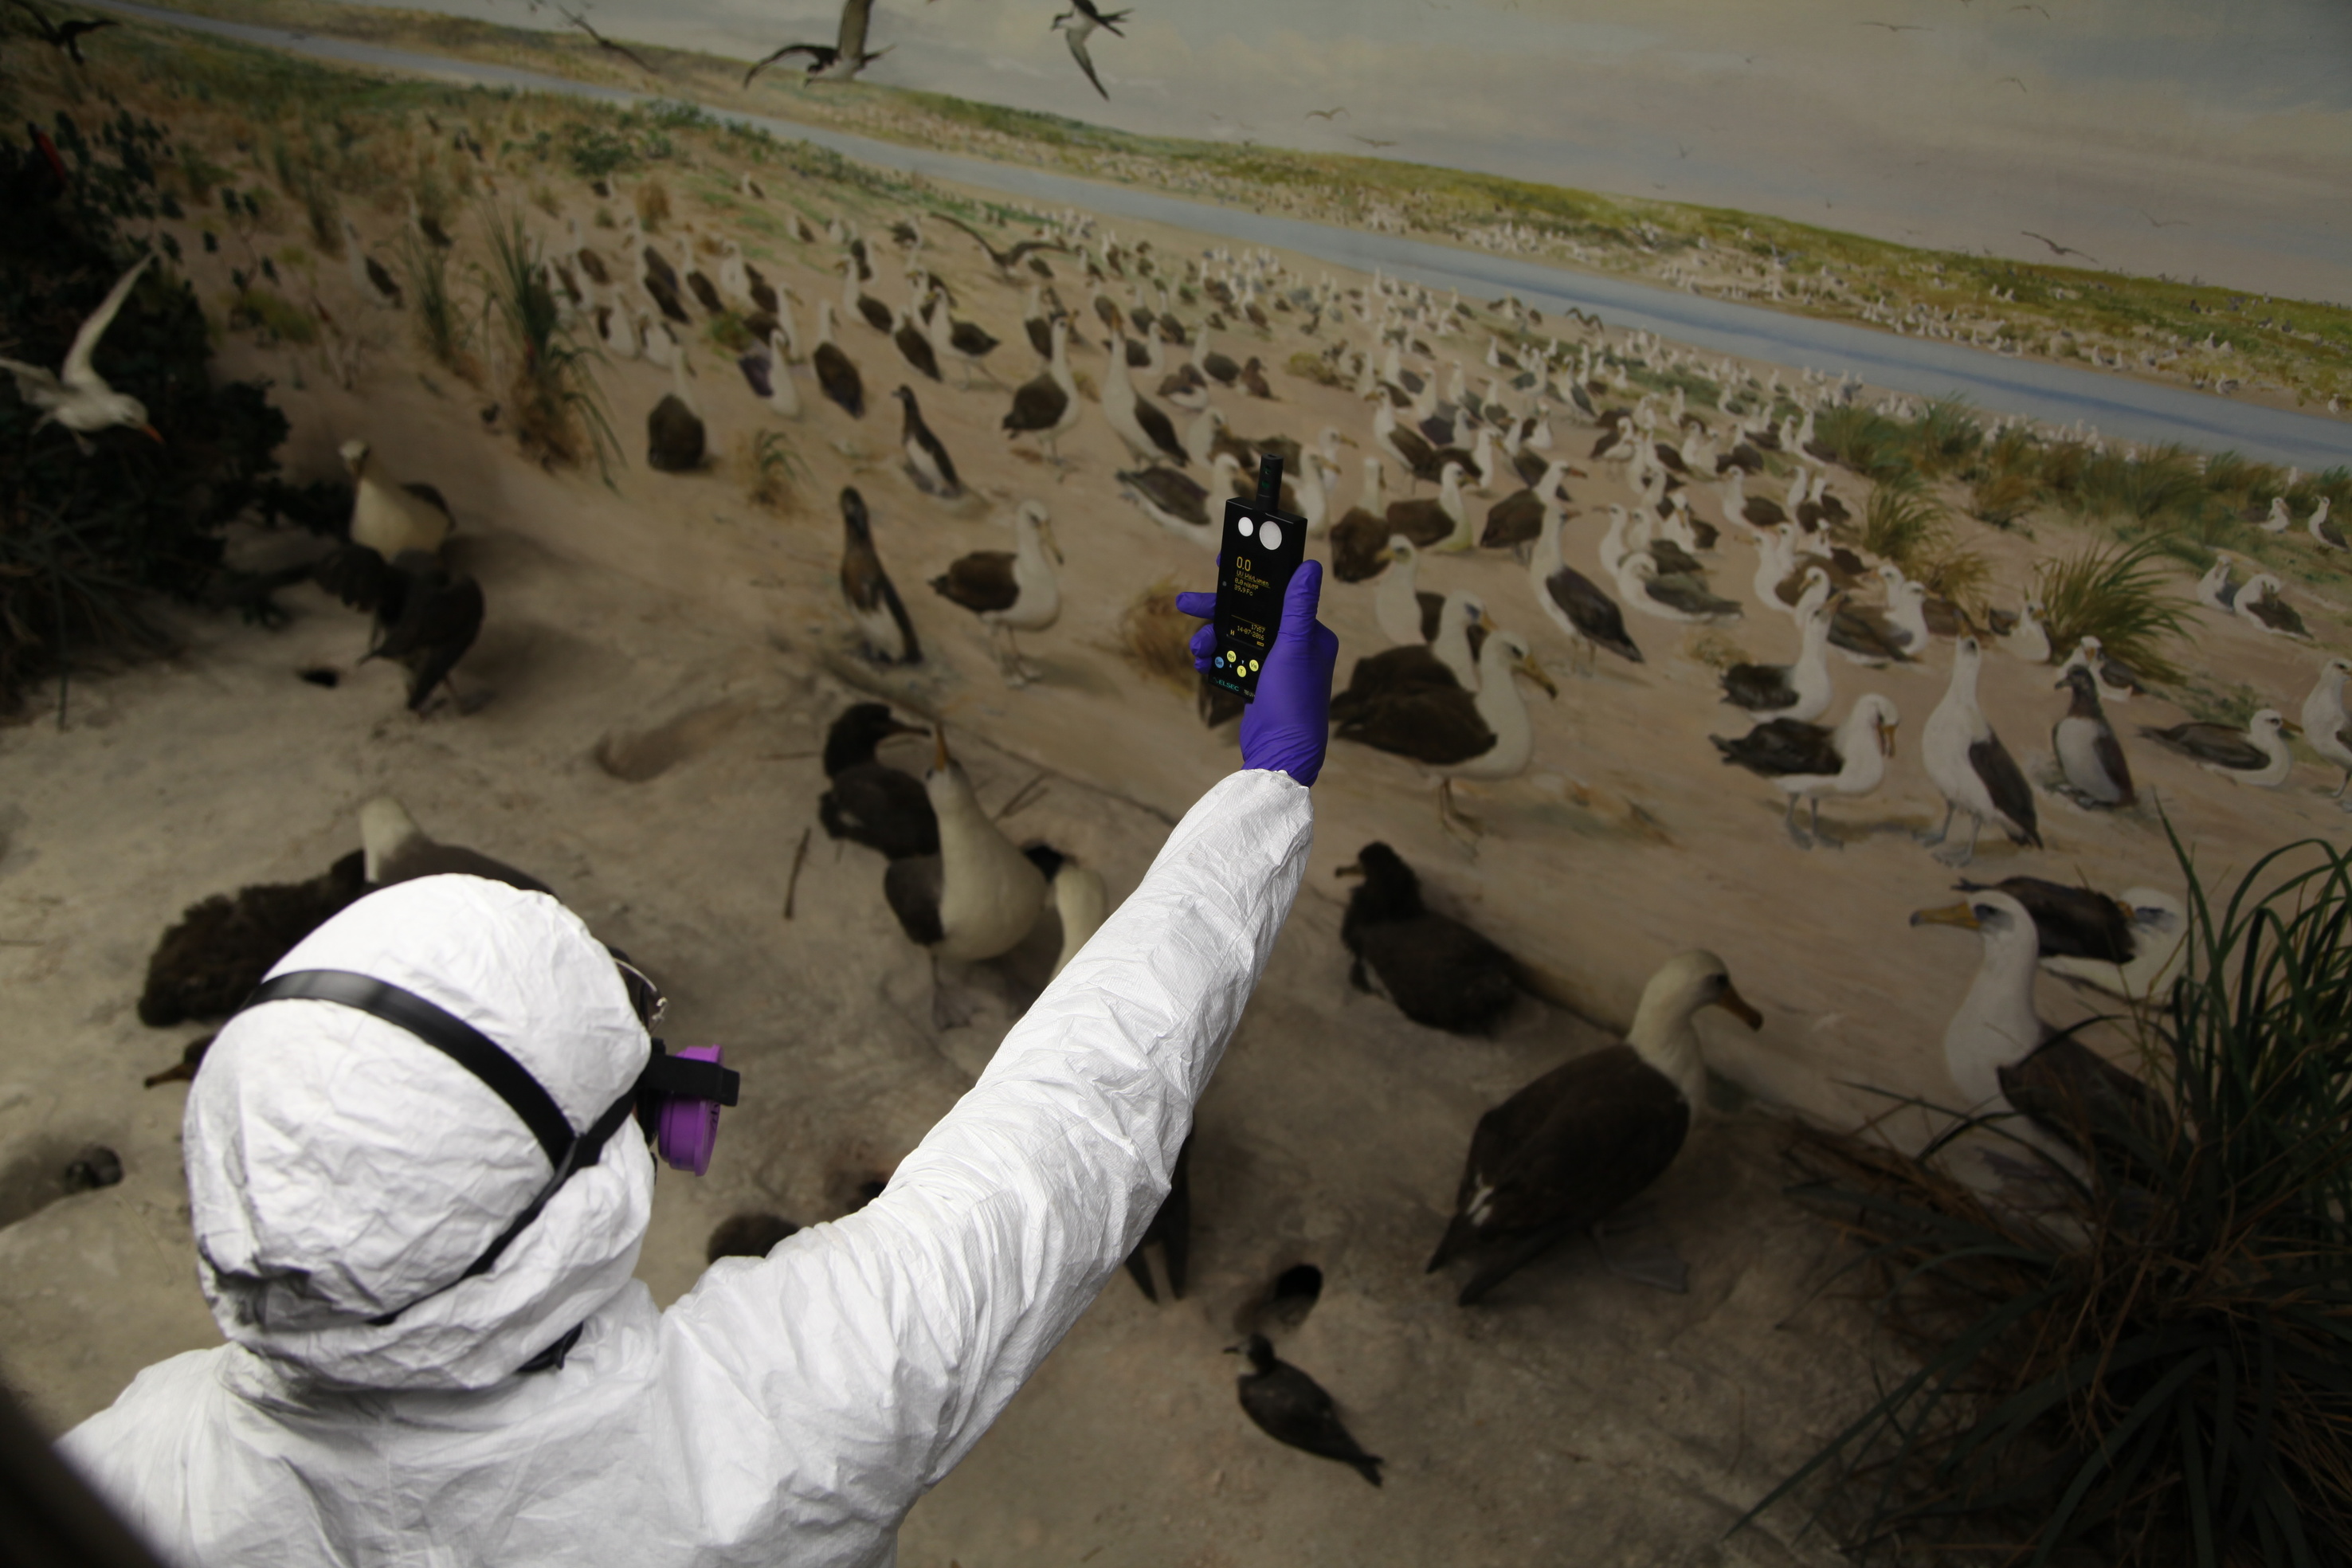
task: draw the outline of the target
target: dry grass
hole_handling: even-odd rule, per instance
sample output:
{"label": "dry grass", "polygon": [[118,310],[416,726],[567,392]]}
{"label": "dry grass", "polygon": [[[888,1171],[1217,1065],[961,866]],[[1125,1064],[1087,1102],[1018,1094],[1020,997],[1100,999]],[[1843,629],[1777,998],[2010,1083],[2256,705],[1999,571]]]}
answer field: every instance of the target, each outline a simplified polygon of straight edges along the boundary
{"label": "dry grass", "polygon": [[671,197],[666,185],[657,175],[647,178],[635,191],[634,199],[635,210],[645,233],[651,235],[660,232],[662,225],[672,216]]}
{"label": "dry grass", "polygon": [[1178,611],[1174,603],[1180,587],[1173,579],[1162,578],[1153,583],[1129,602],[1119,621],[1119,652],[1140,673],[1187,697],[1193,695],[1199,680],[1190,647],[1191,637],[1201,622]]}
{"label": "dry grass", "polygon": [[745,433],[738,442],[738,460],[747,475],[747,492],[753,504],[772,514],[785,517],[796,511],[802,488],[811,480],[811,472],[786,433],[773,429]]}

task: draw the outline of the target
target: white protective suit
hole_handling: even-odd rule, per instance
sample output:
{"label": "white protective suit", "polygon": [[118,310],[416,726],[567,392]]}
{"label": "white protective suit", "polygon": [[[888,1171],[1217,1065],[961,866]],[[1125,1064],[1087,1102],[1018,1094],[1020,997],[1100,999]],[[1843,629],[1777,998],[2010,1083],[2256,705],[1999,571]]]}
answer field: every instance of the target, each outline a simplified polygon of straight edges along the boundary
{"label": "white protective suit", "polygon": [[[455,1279],[547,1180],[549,1160],[513,1111],[462,1068],[393,1025],[329,1002],[276,1001],[234,1019],[194,1079],[185,1120],[185,1156],[205,1291],[229,1344],[154,1364],[59,1447],[171,1562],[255,1568],[286,1564],[891,1564],[902,1517],[970,1448],[1129,1254],[1163,1196],[1194,1106],[1242,1013],[1300,885],[1312,832],[1308,791],[1284,774],[1253,770],[1224,779],[1178,825],[1141,884],[1010,1033],[977,1084],[897,1169],[885,1194],[856,1215],[799,1232],[763,1259],[724,1258],[666,1313],[631,1276],[648,1214],[654,1167],[645,1139],[625,1124],[486,1272],[411,1307],[387,1326],[367,1321]],[[473,879],[442,876],[374,893],[304,941],[278,968],[352,968],[422,994],[480,1029],[524,1063],[581,1129],[633,1083],[649,1049],[609,958],[556,900]],[[514,1373],[576,1324],[584,1330],[559,1369]]]}

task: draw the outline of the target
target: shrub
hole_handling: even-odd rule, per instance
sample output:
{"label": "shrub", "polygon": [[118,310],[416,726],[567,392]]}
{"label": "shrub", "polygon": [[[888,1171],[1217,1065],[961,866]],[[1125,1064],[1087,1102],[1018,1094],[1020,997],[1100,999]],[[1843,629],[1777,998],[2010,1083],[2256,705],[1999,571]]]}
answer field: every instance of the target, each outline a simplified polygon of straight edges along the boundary
{"label": "shrub", "polygon": [[2158,536],[2129,546],[2091,545],[2068,557],[2036,563],[2037,596],[2044,605],[2043,620],[2053,651],[2072,649],[2084,634],[2098,637],[2105,652],[2148,678],[2169,682],[2179,678],[2179,669],[2161,650],[2162,639],[2186,631],[2192,604],[2165,590],[2166,574],[2158,562],[2168,552],[2166,536]]}
{"label": "shrub", "polygon": [[1747,1517],[1822,1472],[1873,1481],[1854,1554],[1903,1539],[1916,1548],[1978,1545],[2038,1566],[2070,1550],[2118,1568],[2339,1565],[2352,1552],[2352,1085],[2343,1056],[2352,1017],[2352,852],[2310,839],[2264,856],[2216,907],[2175,836],[2189,905],[2182,977],[2137,1021],[2154,1111],[2084,1104],[2069,1120],[2076,1163],[2020,1141],[2045,1194],[2032,1215],[1990,1200],[1948,1168],[1943,1152],[1960,1133],[2001,1134],[2003,1114],[1964,1118],[1916,1158],[1861,1137],[1811,1131],[1799,1134],[1800,1200],[1828,1212],[1882,1274],[1885,1317],[1920,1363]]}
{"label": "shrub", "polygon": [[565,327],[537,246],[527,232],[521,213],[503,211],[494,201],[485,201],[482,211],[492,262],[483,276],[486,316],[494,316],[512,355],[513,373],[508,390],[517,432],[525,450],[549,462],[576,463],[591,449],[609,481],[609,463],[619,451],[592,370],[595,352],[579,344]]}
{"label": "shrub", "polygon": [[[280,493],[272,473],[288,426],[257,383],[214,384],[207,324],[191,289],[170,273],[177,246],[163,235],[162,250],[97,346],[96,368],[113,386],[143,401],[161,441],[119,427],[91,437],[92,454],[9,390],[0,392],[0,703],[14,705],[26,682],[66,667],[70,657],[155,646],[157,639],[139,610],[142,595],[158,592],[193,597],[220,562],[219,528],[251,507],[274,508]],[[177,202],[158,190],[155,171],[170,152],[163,128],[121,111],[87,133],[62,112],[53,125],[56,142],[76,176],[57,197],[18,201],[0,225],[0,310],[13,357],[51,367],[60,364],[80,325],[143,248],[124,233],[152,234],[156,217],[178,215]]]}
{"label": "shrub", "polygon": [[649,177],[635,192],[635,206],[645,232],[650,235],[658,232],[662,224],[670,217],[672,209],[670,197],[666,185],[658,177]]}
{"label": "shrub", "polygon": [[1948,531],[1946,509],[1916,475],[1907,473],[1878,482],[1867,501],[1860,540],[1862,548],[1901,567],[1907,574],[1917,576],[1933,549],[1943,542]]}

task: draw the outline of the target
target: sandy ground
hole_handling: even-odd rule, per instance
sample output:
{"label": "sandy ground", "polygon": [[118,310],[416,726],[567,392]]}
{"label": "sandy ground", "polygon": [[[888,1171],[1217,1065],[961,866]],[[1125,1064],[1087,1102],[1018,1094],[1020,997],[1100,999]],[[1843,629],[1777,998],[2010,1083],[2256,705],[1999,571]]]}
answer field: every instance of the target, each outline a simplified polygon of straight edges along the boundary
{"label": "sandy ground", "polygon": [[[1124,452],[1090,404],[1058,479],[996,431],[1008,395],[916,383],[976,495],[948,506],[918,493],[898,461],[897,351],[861,323],[841,329],[872,405],[859,423],[822,401],[805,370],[795,441],[813,475],[783,518],[747,503],[738,443],[779,423],[708,348],[693,386],[721,461],[699,475],[661,476],[642,464],[645,416],[672,376],[638,363],[603,375],[630,463],[614,479],[538,468],[478,418],[484,398],[421,366],[400,318],[371,317],[380,343],[347,392],[319,363],[231,340],[225,368],[278,379],[297,475],[332,472],[337,442],[364,434],[394,477],[433,480],[458,514],[453,558],[484,583],[490,619],[459,678],[487,706],[414,720],[383,666],[352,672],[365,623],[308,588],[282,632],[183,617],[178,658],[76,683],[63,731],[44,718],[0,733],[0,970],[19,1006],[0,1068],[0,1329],[8,1377],[52,1427],[103,1406],[141,1364],[216,1339],[195,1292],[175,1142],[180,1089],[139,1089],[193,1032],[143,1029],[131,1008],[152,941],[185,904],[247,881],[309,877],[356,843],[356,805],[388,789],[432,832],[530,868],[665,979],[682,1037],[725,1039],[747,1082],[709,1179],[665,1181],[643,1272],[665,1300],[692,1282],[710,1224],[747,1204],[823,1220],[909,1149],[983,1064],[1017,999],[996,1000],[965,1030],[930,1027],[927,966],[887,915],[876,858],[815,839],[786,922],[785,881],[823,782],[814,754],[832,715],[868,692],[946,721],[992,807],[1044,774],[1044,792],[1008,824],[1100,865],[1116,896],[1132,887],[1174,817],[1235,762],[1230,731],[1204,731],[1187,695],[1145,679],[1117,653],[1121,611],[1155,580],[1208,584],[1210,558],[1118,498]],[[1904,717],[1902,754],[1879,795],[1825,813],[1845,847],[1801,852],[1780,835],[1774,791],[1717,763],[1705,735],[1739,730],[1683,627],[1635,620],[1649,662],[1579,679],[1509,557],[1487,552],[1430,562],[1423,587],[1471,586],[1563,677],[1528,776],[1465,797],[1489,830],[1475,856],[1440,831],[1431,784],[1397,759],[1334,744],[1307,889],[1201,1118],[1192,1297],[1154,1310],[1121,1279],[905,1534],[908,1563],[1038,1562],[1829,1562],[1819,1536],[1788,1546],[1793,1518],[1722,1542],[1722,1530],[1861,1398],[1869,1380],[1852,1309],[1803,1303],[1832,1254],[1828,1234],[1779,1197],[1773,1117],[1751,1106],[1710,1125],[1659,1191],[1664,1226],[1694,1266],[1689,1296],[1660,1297],[1563,1253],[1472,1314],[1421,1273],[1480,1110],[1627,1020],[1644,978],[1675,951],[1713,947],[1768,1021],[1754,1036],[1711,1014],[1701,1025],[1727,1092],[1849,1124],[1880,1104],[1853,1084],[1949,1100],[1938,1042],[1977,956],[1963,933],[1905,929],[1908,910],[1947,900],[1951,877],[1909,838],[1942,815],[1915,742],[1945,682],[1948,647],[1918,672],[1837,670],[1839,715],[1863,689],[1890,693]],[[1495,1041],[1440,1037],[1347,987],[1335,869],[1377,837],[1419,866],[1433,896],[1542,970],[1558,1006],[1529,999]],[[1362,1439],[1394,1465],[1386,1491],[1264,1440],[1232,1402],[1234,1318],[1280,1269],[1306,1260],[1326,1271],[1323,1299],[1281,1349],[1332,1388]],[[1061,623],[1023,644],[1045,679],[1007,690],[972,620],[922,584],[965,551],[1011,548],[1013,507],[1045,500],[1067,557]],[[2133,766],[2213,869],[2344,821],[2311,765],[2280,792],[2246,791],[2135,742]],[[2045,853],[1986,845],[1976,872],[2178,886],[2156,813],[2093,816],[2044,795]],[[930,657],[911,673],[860,661],[835,588],[842,483],[857,483]],[[1229,331],[1220,346],[1269,360],[1279,402],[1220,396],[1238,434],[1370,433],[1366,405],[1281,372],[1300,338],[1281,316],[1274,341]],[[2318,654],[2221,622],[2188,655],[2294,713]],[[1990,657],[1984,705],[2032,774],[2062,708],[2050,669]],[[943,230],[929,259],[992,331],[1008,383],[1031,374],[1018,300]],[[92,1139],[122,1152],[122,1185],[53,1203],[55,1169]],[[823,243],[750,248],[806,300],[839,295]],[[1369,584],[1327,594],[1347,660],[1379,647]],[[1589,575],[1613,483],[1580,479],[1567,553]],[[1794,623],[1755,609],[1729,636],[1751,658],[1793,658]],[[851,215],[878,238],[888,216],[868,199],[808,187],[807,209]],[[2014,603],[2033,545],[1985,533]],[[1753,556],[1727,542],[1715,586],[1745,600]],[[2119,729],[2181,715],[2146,699],[2116,712]],[[2341,618],[2303,602],[2324,643],[2343,644]],[[2044,1011],[2063,1019],[2085,1005],[2053,981]],[[675,183],[683,217],[709,226],[691,181]],[[322,663],[348,676],[331,691],[294,678]],[[256,538],[239,554],[262,563],[290,542]],[[1098,342],[1075,365],[1099,383]]]}

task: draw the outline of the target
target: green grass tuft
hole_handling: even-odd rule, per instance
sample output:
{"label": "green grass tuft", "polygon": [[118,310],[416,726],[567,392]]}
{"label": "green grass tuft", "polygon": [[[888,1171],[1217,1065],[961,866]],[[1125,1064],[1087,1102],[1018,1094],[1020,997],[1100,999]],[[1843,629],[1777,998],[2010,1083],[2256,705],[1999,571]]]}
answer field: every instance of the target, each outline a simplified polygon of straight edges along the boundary
{"label": "green grass tuft", "polygon": [[2162,651],[2166,639],[2187,632],[2193,604],[2166,590],[2167,574],[2159,563],[2167,552],[2160,536],[2126,546],[2092,544],[2069,556],[2036,563],[2036,595],[2044,605],[2043,620],[2054,655],[2071,651],[2085,634],[2098,637],[2106,653],[2149,679],[2168,682],[2179,679],[2179,667]]}

